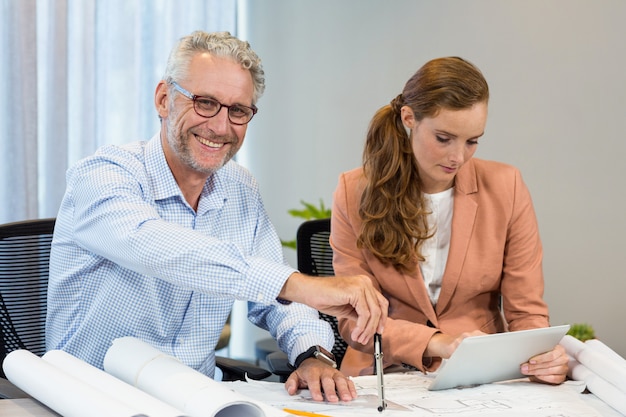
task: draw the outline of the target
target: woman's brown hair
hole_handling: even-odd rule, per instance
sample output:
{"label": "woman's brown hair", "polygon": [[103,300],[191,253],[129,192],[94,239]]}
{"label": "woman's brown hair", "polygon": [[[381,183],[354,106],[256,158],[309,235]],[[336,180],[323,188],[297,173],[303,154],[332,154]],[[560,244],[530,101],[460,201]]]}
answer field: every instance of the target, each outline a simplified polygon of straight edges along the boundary
{"label": "woman's brown hair", "polygon": [[441,109],[459,110],[466,109],[477,103],[488,101],[489,95],[488,85],[480,70],[466,60],[456,57],[445,57],[432,60],[423,65],[407,82],[402,93],[376,112],[369,125],[363,157],[363,168],[367,183],[362,196],[359,213],[363,221],[362,229],[357,241],[359,247],[367,249],[380,260],[397,268],[412,271],[416,269],[417,263],[424,260],[420,250],[424,240],[432,236],[427,220],[428,212],[425,204],[417,165],[408,133],[401,120],[400,109],[404,106],[411,107],[416,120],[420,121],[426,117],[435,117]]}

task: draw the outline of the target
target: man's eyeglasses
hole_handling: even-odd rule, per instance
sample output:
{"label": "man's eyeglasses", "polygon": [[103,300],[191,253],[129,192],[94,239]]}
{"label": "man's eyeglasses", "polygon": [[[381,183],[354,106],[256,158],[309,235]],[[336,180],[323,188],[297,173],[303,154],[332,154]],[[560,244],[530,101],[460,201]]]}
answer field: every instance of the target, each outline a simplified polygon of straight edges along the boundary
{"label": "man's eyeglasses", "polygon": [[174,81],[168,81],[172,86],[185,97],[193,101],[193,106],[196,113],[201,116],[207,118],[211,118],[217,115],[223,107],[227,109],[229,121],[233,124],[238,125],[244,125],[249,123],[258,110],[256,107],[250,107],[238,104],[230,105],[223,104],[213,98],[202,96],[198,96],[191,93]]}

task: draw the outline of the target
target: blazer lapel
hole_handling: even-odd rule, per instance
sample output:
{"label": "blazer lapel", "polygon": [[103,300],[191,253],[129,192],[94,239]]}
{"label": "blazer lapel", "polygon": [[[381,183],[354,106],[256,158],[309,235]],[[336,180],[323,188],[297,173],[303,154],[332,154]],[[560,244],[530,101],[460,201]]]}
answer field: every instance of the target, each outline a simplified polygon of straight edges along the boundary
{"label": "blazer lapel", "polygon": [[475,168],[471,159],[463,167],[459,172],[455,180],[454,205],[454,210],[452,222],[452,230],[450,246],[447,262],[442,282],[442,287],[436,307],[436,311],[438,315],[444,310],[450,301],[459,281],[461,271],[465,261],[467,251],[474,226],[478,205],[472,195],[477,192],[477,185]]}

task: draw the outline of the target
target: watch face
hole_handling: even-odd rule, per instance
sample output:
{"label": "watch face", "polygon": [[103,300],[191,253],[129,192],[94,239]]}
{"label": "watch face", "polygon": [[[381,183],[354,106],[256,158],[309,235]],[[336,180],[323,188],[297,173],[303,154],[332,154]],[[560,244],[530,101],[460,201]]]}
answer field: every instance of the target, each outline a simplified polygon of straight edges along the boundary
{"label": "watch face", "polygon": [[315,357],[320,360],[335,368],[337,367],[337,365],[333,354],[327,351],[323,348],[319,346],[318,346],[316,351],[314,353]]}

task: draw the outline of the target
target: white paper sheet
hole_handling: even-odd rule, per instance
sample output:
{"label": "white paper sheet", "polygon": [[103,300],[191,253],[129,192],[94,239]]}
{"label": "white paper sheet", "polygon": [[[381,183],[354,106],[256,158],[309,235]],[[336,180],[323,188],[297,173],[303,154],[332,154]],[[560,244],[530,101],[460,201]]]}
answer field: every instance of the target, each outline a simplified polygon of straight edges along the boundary
{"label": "white paper sheet", "polygon": [[86,384],[88,384],[99,391],[108,395],[126,404],[131,405],[145,414],[151,417],[172,417],[183,416],[184,414],[181,410],[177,409],[166,403],[157,399],[121,380],[73,356],[66,352],[58,350],[52,350],[43,355],[43,360],[53,365]]}
{"label": "white paper sheet", "polygon": [[146,343],[134,337],[122,337],[114,340],[104,359],[104,368],[106,372],[185,412],[190,417],[244,417],[285,416],[288,414],[235,392],[206,376],[185,365],[172,356],[165,354]]}
{"label": "white paper sheet", "polygon": [[123,403],[68,374],[34,354],[26,350],[15,350],[8,354],[3,363],[3,369],[8,379],[15,385],[58,413],[66,417],[120,417],[145,416],[138,409]]}

